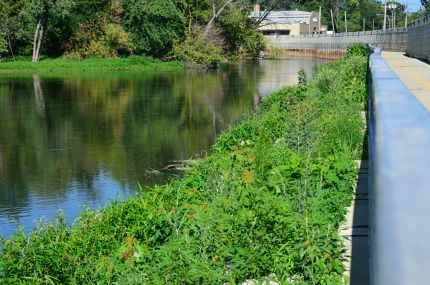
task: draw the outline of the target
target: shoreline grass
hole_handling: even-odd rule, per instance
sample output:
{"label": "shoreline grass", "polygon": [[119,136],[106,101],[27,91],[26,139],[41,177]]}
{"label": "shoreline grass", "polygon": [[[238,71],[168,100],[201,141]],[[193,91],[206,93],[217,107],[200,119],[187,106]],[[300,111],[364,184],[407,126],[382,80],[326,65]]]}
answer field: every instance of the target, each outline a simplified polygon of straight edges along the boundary
{"label": "shoreline grass", "polygon": [[249,279],[262,280],[269,277],[282,284],[342,284],[343,265],[342,260],[343,247],[338,234],[338,228],[346,213],[346,207],[351,203],[353,190],[357,175],[356,160],[361,154],[364,140],[363,125],[360,113],[365,108],[367,60],[365,56],[351,56],[342,60],[325,64],[316,71],[313,80],[300,86],[284,88],[264,99],[260,107],[241,123],[219,137],[211,155],[198,161],[187,169],[183,176],[164,185],[141,190],[137,196],[124,201],[115,201],[97,210],[88,209],[77,217],[73,225],[67,225],[61,213],[53,222],[39,225],[28,237],[19,232],[9,238],[0,238],[0,280],[5,284],[239,284]]}
{"label": "shoreline grass", "polygon": [[91,58],[80,60],[72,60],[60,58],[45,58],[38,62],[31,62],[31,59],[27,58],[20,58],[16,61],[9,59],[5,61],[0,61],[0,73],[21,73],[39,71],[66,71],[70,70],[74,71],[99,70],[127,70],[176,69],[183,69],[185,65],[178,61],[164,62],[153,58],[142,56],[128,56],[130,57],[104,58]]}

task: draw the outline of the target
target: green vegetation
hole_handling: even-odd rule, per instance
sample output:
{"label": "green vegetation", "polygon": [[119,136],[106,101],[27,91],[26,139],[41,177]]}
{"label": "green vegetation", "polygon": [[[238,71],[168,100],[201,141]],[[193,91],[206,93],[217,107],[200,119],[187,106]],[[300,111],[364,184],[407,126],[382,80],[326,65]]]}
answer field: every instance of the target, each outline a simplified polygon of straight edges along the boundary
{"label": "green vegetation", "polygon": [[[39,61],[41,56],[56,57],[63,57],[67,59],[104,58],[133,55],[141,55],[163,59],[175,57],[181,58],[182,52],[176,53],[173,46],[180,47],[183,43],[186,51],[190,45],[195,51],[200,47],[201,41],[217,48],[214,49],[204,49],[199,53],[208,53],[203,56],[196,54],[197,58],[189,58],[193,53],[184,58],[193,62],[199,62],[203,58],[217,58],[218,64],[224,57],[256,57],[264,47],[263,37],[256,30],[258,23],[248,17],[254,3],[254,1],[223,0],[92,0],[4,0],[0,8],[0,57],[31,56],[32,61]],[[264,0],[259,4],[268,9],[287,8],[282,1]],[[196,39],[189,42],[190,38]]]}
{"label": "green vegetation", "polygon": [[354,56],[360,56],[367,57],[369,52],[369,48],[367,44],[361,43],[357,43],[347,47],[346,53],[347,57]]}
{"label": "green vegetation", "polygon": [[[257,30],[263,19],[252,19],[248,17],[256,3],[260,4],[262,11],[297,9],[308,11],[322,11],[322,24],[338,32],[345,31],[344,13],[346,13],[348,31],[382,29],[384,8],[378,0],[349,1],[293,0],[294,1],[278,0],[243,1],[235,0],[57,0],[3,0],[0,10],[0,59],[18,56],[31,56],[32,61],[39,61],[42,56],[59,57],[78,60],[91,57],[104,58],[133,55],[140,55],[164,59],[179,59],[195,64],[214,66],[227,59],[248,58],[257,58],[266,45],[263,37]],[[388,18],[387,27],[403,27],[405,19],[405,6],[401,3],[397,3],[396,15],[397,23],[391,23],[391,13]],[[421,17],[428,12],[428,9],[410,14],[409,21]],[[421,0],[423,7],[427,7],[427,0]],[[277,52],[273,50],[271,56],[276,57]],[[332,27],[331,12],[332,10],[334,26]],[[202,43],[209,46],[202,49]]]}
{"label": "green vegetation", "polygon": [[341,257],[343,247],[337,233],[340,224],[351,201],[357,170],[354,160],[362,154],[363,124],[360,113],[365,107],[367,60],[364,56],[349,56],[343,60],[329,63],[319,68],[313,79],[304,85],[282,89],[265,99],[259,108],[240,124],[221,136],[209,156],[196,162],[188,168],[183,176],[165,185],[142,189],[138,195],[125,201],[115,201],[96,211],[88,209],[78,217],[73,225],[67,227],[64,216],[60,213],[53,223],[41,224],[27,236],[20,232],[7,239],[0,239],[0,279],[2,284],[222,284],[238,284],[251,278],[260,280],[269,276],[285,284],[341,284],[343,269]]}
{"label": "green vegetation", "polygon": [[66,71],[75,70],[85,70],[108,69],[116,69],[120,70],[135,69],[142,69],[161,68],[176,69],[183,68],[183,64],[177,61],[165,62],[152,58],[141,56],[130,56],[128,57],[123,57],[104,59],[92,58],[81,60],[69,60],[60,58],[56,59],[45,59],[39,62],[30,62],[27,60],[7,61],[0,64],[0,73],[4,72],[19,71],[33,71],[37,70],[43,71],[56,70],[54,71],[68,70]]}

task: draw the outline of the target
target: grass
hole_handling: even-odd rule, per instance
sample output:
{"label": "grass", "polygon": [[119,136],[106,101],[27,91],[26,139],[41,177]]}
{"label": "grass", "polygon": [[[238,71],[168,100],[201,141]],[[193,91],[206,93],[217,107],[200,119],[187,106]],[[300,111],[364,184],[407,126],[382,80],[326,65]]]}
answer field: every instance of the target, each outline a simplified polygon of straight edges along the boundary
{"label": "grass", "polygon": [[38,62],[31,62],[31,58],[23,58],[21,57],[16,61],[8,59],[0,63],[0,73],[30,72],[37,71],[53,71],[86,70],[130,70],[153,69],[180,69],[185,68],[183,64],[177,61],[165,62],[145,56],[128,56],[130,57],[107,58],[108,59],[96,58],[92,58],[81,60],[72,60],[60,58],[45,58]]}
{"label": "grass", "polygon": [[198,161],[187,169],[183,176],[163,185],[140,190],[138,195],[125,201],[115,201],[97,210],[88,209],[77,217],[73,225],[67,225],[61,212],[52,223],[39,224],[28,237],[18,231],[15,235],[0,240],[0,284],[240,284],[248,279],[274,279],[281,284],[341,284],[343,271],[342,258],[343,246],[338,235],[338,228],[350,203],[358,169],[354,161],[362,153],[363,125],[360,114],[365,105],[367,58],[363,56],[350,56],[343,60],[326,64],[319,68],[311,81],[304,85],[282,89],[264,100],[259,108],[240,123],[221,136],[213,147],[211,155]]}

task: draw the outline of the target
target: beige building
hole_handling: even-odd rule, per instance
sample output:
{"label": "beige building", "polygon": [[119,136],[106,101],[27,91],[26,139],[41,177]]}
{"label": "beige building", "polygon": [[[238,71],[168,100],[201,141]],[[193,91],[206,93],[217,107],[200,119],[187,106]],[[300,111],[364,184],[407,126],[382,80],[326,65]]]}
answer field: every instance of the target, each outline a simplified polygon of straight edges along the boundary
{"label": "beige building", "polygon": [[326,33],[327,29],[326,26],[321,26],[320,21],[319,12],[291,11],[269,11],[271,12],[260,11],[259,5],[256,5],[251,15],[252,18],[259,19],[267,15],[261,22],[258,29],[266,36],[289,35],[318,34]]}

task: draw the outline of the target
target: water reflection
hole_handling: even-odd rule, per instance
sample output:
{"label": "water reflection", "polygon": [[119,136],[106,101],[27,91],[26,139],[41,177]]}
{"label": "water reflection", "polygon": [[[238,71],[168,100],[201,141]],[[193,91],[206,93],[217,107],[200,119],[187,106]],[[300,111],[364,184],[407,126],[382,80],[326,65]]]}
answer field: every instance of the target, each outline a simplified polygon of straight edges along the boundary
{"label": "water reflection", "polygon": [[153,170],[160,170],[173,161],[188,159],[208,149],[220,132],[238,121],[247,112],[258,105],[262,97],[283,85],[297,83],[297,71],[303,67],[310,74],[315,61],[305,60],[290,60],[286,61],[259,61],[208,72],[197,71],[157,72],[105,72],[70,74],[49,74],[5,76],[0,77],[0,235],[9,235],[19,223],[31,229],[34,219],[43,216],[52,218],[58,208],[62,209],[69,218],[77,215],[81,204],[96,207],[108,200],[133,195],[138,182],[148,185],[165,181],[166,175],[147,175]]}

